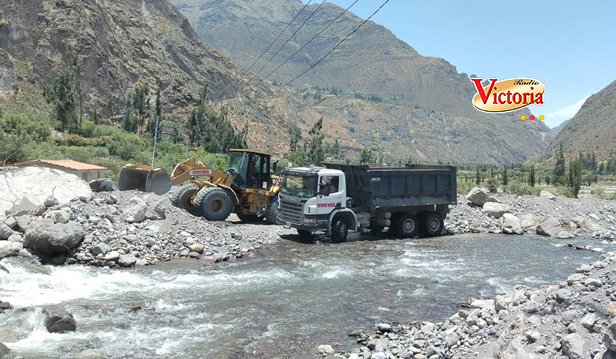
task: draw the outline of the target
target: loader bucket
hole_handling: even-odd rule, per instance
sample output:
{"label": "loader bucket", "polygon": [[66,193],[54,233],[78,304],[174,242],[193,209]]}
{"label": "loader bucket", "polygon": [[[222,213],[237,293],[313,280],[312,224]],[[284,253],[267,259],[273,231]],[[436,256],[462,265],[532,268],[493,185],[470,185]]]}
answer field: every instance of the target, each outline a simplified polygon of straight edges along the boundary
{"label": "loader bucket", "polygon": [[162,168],[153,167],[144,165],[126,164],[128,165],[123,166],[119,178],[119,184],[118,186],[120,191],[131,190],[137,190],[147,192],[153,192],[158,195],[161,195],[169,191],[171,187],[171,180],[166,171]]}

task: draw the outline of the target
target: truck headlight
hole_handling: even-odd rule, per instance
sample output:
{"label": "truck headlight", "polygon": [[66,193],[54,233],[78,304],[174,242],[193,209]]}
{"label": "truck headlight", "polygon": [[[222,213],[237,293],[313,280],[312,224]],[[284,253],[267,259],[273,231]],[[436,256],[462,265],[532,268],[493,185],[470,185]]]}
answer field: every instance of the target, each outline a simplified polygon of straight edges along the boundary
{"label": "truck headlight", "polygon": [[316,224],[316,219],[310,218],[303,218],[303,223],[306,224]]}

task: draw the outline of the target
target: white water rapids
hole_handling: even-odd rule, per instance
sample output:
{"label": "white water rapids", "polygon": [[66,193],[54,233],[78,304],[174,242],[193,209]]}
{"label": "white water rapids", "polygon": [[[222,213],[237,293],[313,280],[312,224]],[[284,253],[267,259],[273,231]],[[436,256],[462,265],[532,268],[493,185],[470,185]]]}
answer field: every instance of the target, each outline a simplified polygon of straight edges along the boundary
{"label": "white water rapids", "polygon": [[[419,319],[442,320],[457,310],[455,303],[473,297],[489,297],[509,290],[516,284],[538,286],[563,280],[579,265],[593,262],[600,254],[563,248],[563,242],[531,238],[496,236],[478,238],[456,236],[404,241],[357,241],[336,245],[317,245],[284,241],[260,256],[233,263],[210,265],[196,261],[177,261],[135,270],[114,270],[76,266],[41,266],[16,258],[1,261],[11,274],[0,272],[0,300],[10,302],[15,308],[0,315],[0,340],[16,354],[29,358],[95,358],[188,358],[315,357],[315,346],[336,341],[348,346],[347,333],[359,327],[371,331],[375,323]],[[42,307],[61,305],[73,314],[77,322],[77,332],[51,335],[45,328]],[[593,246],[602,246],[607,250],[610,244],[593,242]]]}

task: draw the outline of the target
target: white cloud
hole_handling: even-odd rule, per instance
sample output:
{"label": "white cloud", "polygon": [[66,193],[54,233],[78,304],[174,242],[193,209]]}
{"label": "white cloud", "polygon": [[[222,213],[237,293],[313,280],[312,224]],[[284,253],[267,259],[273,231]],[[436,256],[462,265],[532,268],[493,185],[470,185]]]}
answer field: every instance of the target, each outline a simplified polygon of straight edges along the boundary
{"label": "white cloud", "polygon": [[587,95],[577,102],[553,112],[546,115],[547,118],[562,118],[563,120],[567,120],[573,117],[579,110],[584,103],[588,98],[589,96]]}

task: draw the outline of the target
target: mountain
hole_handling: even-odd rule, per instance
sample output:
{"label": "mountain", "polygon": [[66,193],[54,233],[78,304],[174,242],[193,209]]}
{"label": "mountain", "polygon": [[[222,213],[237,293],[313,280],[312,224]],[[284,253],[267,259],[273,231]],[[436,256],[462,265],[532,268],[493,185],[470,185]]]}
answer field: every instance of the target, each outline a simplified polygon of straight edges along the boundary
{"label": "mountain", "polygon": [[610,151],[616,150],[616,80],[597,93],[589,97],[574,117],[570,119],[564,127],[552,142],[548,151],[553,152],[562,143],[566,152],[589,151],[594,151],[599,158],[607,156]]}
{"label": "mountain", "polygon": [[567,124],[570,121],[568,120],[564,121],[562,123],[555,127],[551,129],[552,131],[553,136],[556,137],[562,130]]}
{"label": "mountain", "polygon": [[[126,97],[138,86],[149,85],[151,101],[157,86],[161,89],[166,120],[174,126],[184,127],[189,112],[199,98],[199,92],[207,83],[209,97],[217,107],[233,98],[239,89],[244,89],[249,79],[246,72],[236,67],[229,58],[202,42],[185,17],[172,5],[164,0],[82,0],[36,0],[32,1],[7,0],[0,2],[0,101],[3,93],[30,91],[42,98],[42,88],[51,86],[57,73],[79,64],[85,114],[95,110],[107,121],[118,124],[124,110]],[[230,109],[229,116],[239,129],[249,124],[249,142],[253,147],[280,152],[285,151],[289,140],[278,135],[297,125],[298,110],[302,110],[303,121],[298,126],[306,131],[319,118],[319,114],[305,109],[283,93],[274,95],[270,86],[257,84],[247,88],[252,100],[246,114],[241,113],[241,103]],[[270,111],[275,102],[276,111]]]}
{"label": "mountain", "polygon": [[[401,157],[414,156],[419,152],[428,160],[435,160],[445,157],[465,162],[484,161],[489,163],[518,162],[544,150],[552,138],[549,128],[540,121],[520,121],[519,116],[530,113],[526,110],[503,114],[488,114],[477,111],[471,103],[475,90],[468,76],[443,59],[423,56],[384,27],[369,21],[319,65],[292,84],[303,93],[315,88],[340,89],[346,96],[347,100],[338,99],[325,109],[321,106],[310,107],[336,123],[347,122],[358,131],[351,135],[353,141],[368,144],[373,129],[392,134],[383,136],[383,147],[388,148],[390,144],[396,148],[393,152]],[[248,69],[259,56],[302,8],[304,4],[299,0],[170,0],[188,19],[204,41],[231,57],[239,66]],[[344,9],[326,2],[320,9],[316,3],[308,6],[289,27],[251,71],[257,72],[271,55],[310,17],[306,23],[272,61],[265,67],[259,76],[266,76],[341,13]],[[349,11],[272,75],[267,77],[268,83],[284,84],[306,70],[363,21]],[[363,102],[370,111],[355,117],[347,117],[348,108],[358,105],[355,96],[382,99],[383,105]],[[421,122],[420,128],[409,128],[409,117]],[[438,142],[445,132],[452,140],[445,143]],[[383,127],[383,118],[389,125]],[[443,153],[442,146],[450,149]]]}

